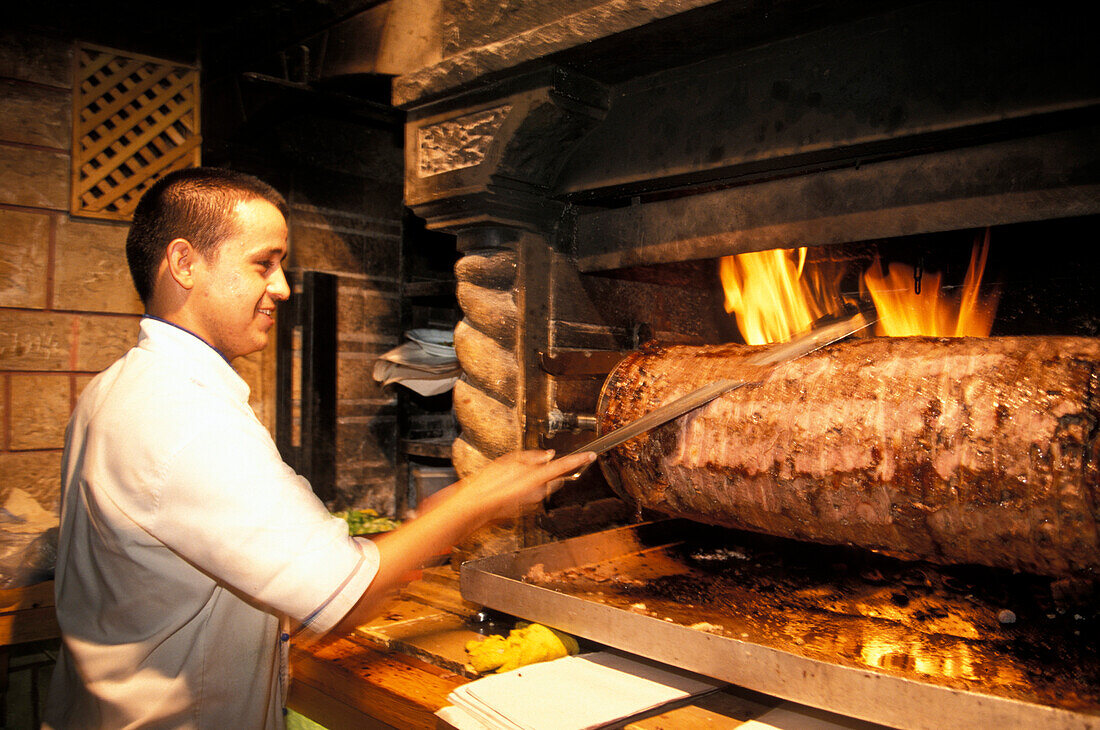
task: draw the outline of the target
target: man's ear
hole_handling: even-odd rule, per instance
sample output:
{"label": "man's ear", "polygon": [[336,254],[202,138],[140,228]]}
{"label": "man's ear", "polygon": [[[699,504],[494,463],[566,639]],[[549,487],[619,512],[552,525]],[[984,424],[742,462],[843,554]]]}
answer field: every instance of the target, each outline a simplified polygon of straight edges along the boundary
{"label": "man's ear", "polygon": [[187,239],[177,238],[169,243],[167,249],[167,266],[169,274],[183,289],[190,290],[194,285],[194,280],[192,269],[198,258],[198,253]]}

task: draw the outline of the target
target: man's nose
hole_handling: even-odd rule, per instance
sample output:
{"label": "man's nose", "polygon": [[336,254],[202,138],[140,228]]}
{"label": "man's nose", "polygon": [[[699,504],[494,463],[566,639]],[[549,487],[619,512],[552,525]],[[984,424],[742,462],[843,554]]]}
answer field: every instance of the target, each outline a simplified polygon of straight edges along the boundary
{"label": "man's nose", "polygon": [[267,289],[269,295],[277,301],[284,301],[288,299],[291,293],[283,268],[280,266],[276,272],[269,281]]}

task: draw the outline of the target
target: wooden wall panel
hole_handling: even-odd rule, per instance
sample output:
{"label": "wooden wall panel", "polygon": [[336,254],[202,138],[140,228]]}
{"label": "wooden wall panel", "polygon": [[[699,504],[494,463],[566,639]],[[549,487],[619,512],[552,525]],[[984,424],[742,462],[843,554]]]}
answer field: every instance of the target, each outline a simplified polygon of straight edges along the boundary
{"label": "wooden wall panel", "polygon": [[160,177],[172,171],[200,164],[200,110],[199,75],[198,68],[87,44],[77,44],[74,55],[72,175],[70,210],[74,215],[128,221],[142,193]]}

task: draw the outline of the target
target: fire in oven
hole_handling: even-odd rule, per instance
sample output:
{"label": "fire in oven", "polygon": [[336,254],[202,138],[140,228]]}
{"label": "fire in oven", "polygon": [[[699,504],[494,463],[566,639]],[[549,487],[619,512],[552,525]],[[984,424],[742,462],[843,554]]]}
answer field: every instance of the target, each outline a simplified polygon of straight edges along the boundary
{"label": "fire in oven", "polygon": [[[614,291],[620,281],[660,281],[679,291],[710,292],[690,309],[699,315],[682,332],[700,332],[703,319],[725,315],[736,329],[672,344],[658,336],[621,357],[602,382],[594,415],[600,434],[613,430],[709,382],[732,378],[750,383],[606,452],[586,486],[571,485],[549,503],[544,525],[568,533],[584,503],[600,502],[600,476],[623,504],[622,527],[473,562],[464,567],[465,590],[475,600],[739,684],[900,727],[960,727],[997,721],[1069,728],[1096,721],[1100,708],[1100,549],[1098,545],[1100,324],[1089,267],[1082,265],[1099,221],[1086,217],[822,247],[765,250],[694,264],[607,272],[584,284],[588,293]],[[873,312],[875,327],[788,362],[761,368],[752,357],[858,304]],[[565,398],[577,380],[563,371],[556,380]],[[1060,241],[1060,257],[1047,256],[1038,241]],[[928,716],[929,704],[944,706],[945,715]]]}
{"label": "fire in oven", "polygon": [[[463,593],[487,606],[771,694],[896,727],[1100,727],[1100,658],[1097,653],[1100,493],[1100,324],[1094,280],[1100,197],[1095,49],[1081,17],[1062,7],[933,2],[799,4],[719,2],[505,67],[488,63],[480,84],[420,77],[398,88],[411,102],[406,197],[429,224],[458,234],[457,295],[464,314],[454,339],[464,372],[453,401],[461,430],[453,451],[460,474],[518,445],[569,451],[710,381],[730,379],[748,384],[616,447],[548,499],[542,515],[468,550]],[[753,357],[855,307],[873,312],[876,327],[785,363],[761,368]]]}

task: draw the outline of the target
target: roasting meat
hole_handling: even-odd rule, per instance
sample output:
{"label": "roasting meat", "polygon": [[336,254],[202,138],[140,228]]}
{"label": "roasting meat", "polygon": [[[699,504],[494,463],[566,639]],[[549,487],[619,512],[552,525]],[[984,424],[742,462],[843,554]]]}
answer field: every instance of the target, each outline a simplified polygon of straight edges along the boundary
{"label": "roasting meat", "polygon": [[859,546],[901,557],[945,563],[973,563],[1050,575],[1100,576],[1100,489],[1098,475],[1100,396],[1100,339],[1070,337],[948,338],[909,337],[848,340],[762,373],[748,366],[746,358],[761,348],[736,345],[648,347],[627,357],[608,377],[600,397],[599,424],[601,434],[715,379],[759,379],[759,386],[741,388],[609,452],[600,461],[606,477],[619,494],[657,512],[725,526],[811,541]]}

